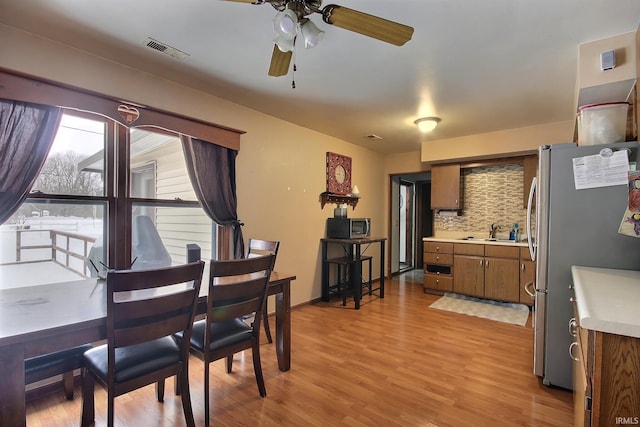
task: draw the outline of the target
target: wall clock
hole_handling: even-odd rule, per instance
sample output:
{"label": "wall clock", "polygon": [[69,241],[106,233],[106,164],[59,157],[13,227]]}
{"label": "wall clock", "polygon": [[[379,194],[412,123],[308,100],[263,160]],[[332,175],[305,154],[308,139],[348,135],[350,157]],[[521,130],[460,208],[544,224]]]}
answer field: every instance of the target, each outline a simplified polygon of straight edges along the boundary
{"label": "wall clock", "polygon": [[326,152],[326,172],[327,192],[337,194],[351,194],[351,167],[352,159],[349,157],[330,152]]}

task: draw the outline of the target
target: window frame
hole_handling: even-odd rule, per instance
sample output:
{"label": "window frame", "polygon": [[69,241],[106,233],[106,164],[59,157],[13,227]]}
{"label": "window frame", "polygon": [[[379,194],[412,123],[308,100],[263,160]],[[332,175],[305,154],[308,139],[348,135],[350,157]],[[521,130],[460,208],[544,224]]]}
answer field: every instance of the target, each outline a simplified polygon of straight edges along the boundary
{"label": "window frame", "polygon": [[[164,132],[176,135],[183,134],[239,151],[242,131],[158,110],[132,102],[128,102],[87,91],[8,72],[0,68],[0,97],[27,102],[59,106],[68,114],[95,119],[99,116],[105,123],[104,194],[99,196],[63,195],[39,193],[31,193],[24,202],[35,203],[57,202],[80,203],[103,203],[107,205],[104,236],[107,244],[107,260],[110,267],[121,269],[129,268],[131,262],[132,210],[134,204],[154,206],[201,207],[198,201],[148,199],[144,198],[131,198],[129,178],[130,154],[129,136],[131,127],[138,127],[157,132]],[[217,259],[228,259],[230,254],[229,236],[231,228],[218,225],[212,221],[212,255]],[[131,122],[121,111],[122,107],[133,109],[138,112],[138,118]]]}

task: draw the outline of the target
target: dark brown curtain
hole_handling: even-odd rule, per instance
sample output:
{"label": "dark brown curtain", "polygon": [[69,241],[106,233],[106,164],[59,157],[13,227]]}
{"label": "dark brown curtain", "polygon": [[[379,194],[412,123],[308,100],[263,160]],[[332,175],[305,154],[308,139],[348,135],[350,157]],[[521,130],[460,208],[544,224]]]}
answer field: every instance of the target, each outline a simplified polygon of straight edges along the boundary
{"label": "dark brown curtain", "polygon": [[62,114],[60,108],[35,104],[0,99],[0,224],[4,223],[17,211],[28,195],[44,164],[56,134]]}
{"label": "dark brown curtain", "polygon": [[237,155],[237,151],[220,146],[213,143],[182,135],[181,139],[188,172],[197,197],[206,213],[215,223],[225,226],[232,226],[233,230],[234,250],[234,258],[242,258],[244,254],[244,244],[242,232],[242,223],[238,220],[237,209],[236,178],[235,159]]}

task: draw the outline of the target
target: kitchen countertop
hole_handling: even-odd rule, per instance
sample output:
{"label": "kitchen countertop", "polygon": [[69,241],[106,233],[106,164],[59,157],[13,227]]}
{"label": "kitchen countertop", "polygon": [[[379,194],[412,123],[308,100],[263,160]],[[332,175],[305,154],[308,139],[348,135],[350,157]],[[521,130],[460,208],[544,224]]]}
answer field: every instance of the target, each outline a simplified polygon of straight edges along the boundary
{"label": "kitchen countertop", "polygon": [[502,245],[511,246],[526,247],[529,245],[525,242],[518,242],[510,240],[503,239],[493,240],[487,240],[483,238],[475,238],[467,240],[463,238],[446,238],[430,237],[426,237],[421,240],[426,241],[442,242],[459,243],[479,244],[496,245]]}
{"label": "kitchen countertop", "polygon": [[638,311],[640,300],[640,271],[611,269],[576,266],[572,266],[572,276],[579,320],[579,324],[582,328],[632,337],[640,338],[640,317]]}

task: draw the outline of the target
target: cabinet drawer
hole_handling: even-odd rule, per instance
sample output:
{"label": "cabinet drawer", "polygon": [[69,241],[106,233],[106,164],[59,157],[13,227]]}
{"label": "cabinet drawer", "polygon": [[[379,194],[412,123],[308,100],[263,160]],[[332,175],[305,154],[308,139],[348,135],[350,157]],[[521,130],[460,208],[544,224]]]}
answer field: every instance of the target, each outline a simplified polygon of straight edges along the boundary
{"label": "cabinet drawer", "polygon": [[425,252],[442,253],[453,254],[453,243],[447,242],[434,242],[426,241],[424,247]]}
{"label": "cabinet drawer", "polygon": [[531,261],[531,259],[530,252],[528,247],[520,247],[520,260],[523,261]]}
{"label": "cabinet drawer", "polygon": [[457,255],[465,255],[484,256],[485,245],[479,244],[474,244],[456,243],[454,247],[454,253]]}
{"label": "cabinet drawer", "polygon": [[517,247],[501,245],[485,245],[485,257],[507,258],[518,259],[519,257],[519,248]]}
{"label": "cabinet drawer", "polygon": [[429,253],[425,253],[425,262],[429,264],[434,264],[453,265],[453,255],[451,254]]}
{"label": "cabinet drawer", "polygon": [[425,274],[424,279],[425,280],[424,287],[427,288],[432,289],[449,292],[453,292],[453,278],[451,277],[442,276],[435,274]]}

